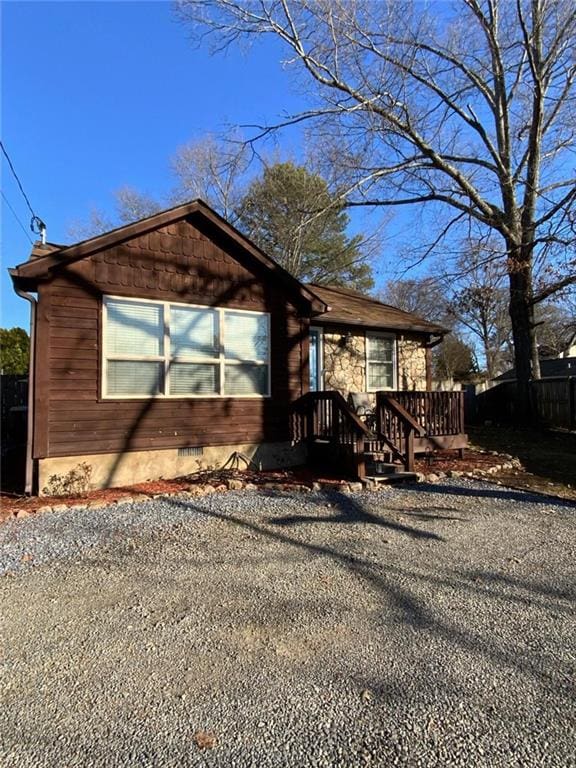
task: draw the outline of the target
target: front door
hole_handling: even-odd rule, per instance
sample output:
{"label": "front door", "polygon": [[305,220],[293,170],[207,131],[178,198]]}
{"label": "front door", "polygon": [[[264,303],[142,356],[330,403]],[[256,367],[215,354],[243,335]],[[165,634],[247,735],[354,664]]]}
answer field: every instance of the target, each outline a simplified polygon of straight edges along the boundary
{"label": "front door", "polygon": [[310,327],[309,352],[310,391],[317,391],[322,390],[323,386],[322,375],[322,332],[320,328]]}

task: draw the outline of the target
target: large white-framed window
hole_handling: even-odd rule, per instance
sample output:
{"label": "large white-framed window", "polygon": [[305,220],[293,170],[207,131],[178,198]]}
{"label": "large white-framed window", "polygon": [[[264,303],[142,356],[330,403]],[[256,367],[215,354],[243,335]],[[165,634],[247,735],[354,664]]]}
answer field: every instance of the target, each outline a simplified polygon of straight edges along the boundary
{"label": "large white-framed window", "polygon": [[396,388],[396,339],[394,335],[374,332],[366,332],[366,391],[392,390]]}
{"label": "large white-framed window", "polygon": [[162,398],[227,397],[260,398],[270,396],[270,317],[268,313],[111,296],[105,296],[103,300],[102,343],[102,394],[105,399],[117,399],[157,397]]}

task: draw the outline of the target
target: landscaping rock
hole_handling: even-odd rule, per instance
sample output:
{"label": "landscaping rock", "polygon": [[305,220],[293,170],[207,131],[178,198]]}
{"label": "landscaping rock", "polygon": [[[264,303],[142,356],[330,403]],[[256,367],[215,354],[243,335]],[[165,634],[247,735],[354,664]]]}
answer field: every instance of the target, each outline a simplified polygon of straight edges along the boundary
{"label": "landscaping rock", "polygon": [[234,491],[241,490],[244,488],[244,484],[242,480],[236,479],[228,479],[225,483],[226,489]]}

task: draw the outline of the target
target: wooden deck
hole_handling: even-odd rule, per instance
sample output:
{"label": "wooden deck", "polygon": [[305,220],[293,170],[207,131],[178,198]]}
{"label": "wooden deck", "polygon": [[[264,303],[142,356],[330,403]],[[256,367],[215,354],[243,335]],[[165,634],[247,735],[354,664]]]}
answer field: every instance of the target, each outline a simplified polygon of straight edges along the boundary
{"label": "wooden deck", "polygon": [[342,396],[336,390],[307,393],[294,404],[292,416],[293,440],[307,442],[310,462],[327,466],[362,480],[366,478],[367,464],[378,458],[382,461],[398,464],[407,472],[414,472],[414,455],[442,449],[464,449],[468,442],[464,429],[464,400],[462,392],[376,392],[376,425],[371,429],[352,411]]}
{"label": "wooden deck", "polygon": [[464,392],[403,391],[377,392],[377,433],[402,442],[402,427],[398,420],[389,418],[386,402],[393,400],[406,410],[422,429],[422,434],[414,436],[414,454],[425,453],[431,450],[457,449],[462,450],[468,445],[468,438],[465,432],[464,417]]}

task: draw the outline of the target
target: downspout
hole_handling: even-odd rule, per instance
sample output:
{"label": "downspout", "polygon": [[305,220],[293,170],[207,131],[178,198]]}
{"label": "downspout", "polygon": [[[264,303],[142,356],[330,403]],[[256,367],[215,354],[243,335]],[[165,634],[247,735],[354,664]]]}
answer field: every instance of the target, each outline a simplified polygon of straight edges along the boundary
{"label": "downspout", "polygon": [[25,472],[25,494],[32,495],[34,478],[33,474],[33,446],[34,424],[34,395],[35,373],[35,347],[36,325],[36,315],[37,301],[33,295],[21,289],[14,285],[16,294],[30,303],[30,346],[27,405],[27,430],[26,449]]}

